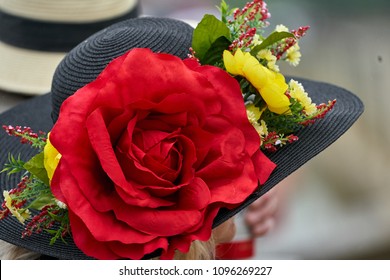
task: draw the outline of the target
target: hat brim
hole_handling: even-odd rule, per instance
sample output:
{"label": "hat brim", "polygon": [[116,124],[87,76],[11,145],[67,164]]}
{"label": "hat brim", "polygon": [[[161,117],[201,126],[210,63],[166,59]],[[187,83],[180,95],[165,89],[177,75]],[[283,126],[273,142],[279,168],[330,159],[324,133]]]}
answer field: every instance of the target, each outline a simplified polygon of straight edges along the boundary
{"label": "hat brim", "polygon": [[15,47],[2,42],[0,42],[0,88],[9,92],[27,95],[42,95],[50,91],[53,74],[57,66],[66,54],[65,52],[51,52],[32,50]]}
{"label": "hat brim", "polygon": [[140,16],[141,4],[139,0],[107,1],[96,1],[92,6],[88,3],[70,1],[49,1],[25,4],[29,1],[14,1],[17,3],[1,3],[0,16],[0,89],[16,94],[36,96],[50,92],[52,79],[57,66],[68,52],[81,42],[93,34],[115,23]]}
{"label": "hat brim", "polygon": [[[245,208],[326,148],[347,131],[363,112],[364,106],[360,99],[349,91],[333,85],[299,78],[297,80],[303,84],[313,101],[318,104],[336,99],[337,103],[333,110],[323,119],[310,126],[306,127],[297,133],[299,141],[281,148],[277,152],[266,155],[278,165],[266,183],[262,186],[237,208],[232,210],[222,209],[214,220],[213,228],[218,226]],[[24,226],[15,219],[11,218],[0,221],[0,239],[13,244],[41,254],[61,259],[91,259],[79,250],[70,237],[66,238],[67,245],[59,240],[54,245],[49,245],[51,236],[45,233],[33,235],[29,237],[21,238]],[[29,126],[35,130],[50,131],[52,125],[51,116],[51,105],[50,94],[33,98],[19,105],[0,115],[1,124]],[[0,166],[7,162],[8,154],[20,154],[22,159],[29,159],[34,153],[30,146],[20,144],[15,137],[10,137],[1,131],[0,136],[1,149],[0,154]],[[16,186],[20,179],[17,175],[8,176],[4,173],[0,173],[0,187],[1,193]]]}

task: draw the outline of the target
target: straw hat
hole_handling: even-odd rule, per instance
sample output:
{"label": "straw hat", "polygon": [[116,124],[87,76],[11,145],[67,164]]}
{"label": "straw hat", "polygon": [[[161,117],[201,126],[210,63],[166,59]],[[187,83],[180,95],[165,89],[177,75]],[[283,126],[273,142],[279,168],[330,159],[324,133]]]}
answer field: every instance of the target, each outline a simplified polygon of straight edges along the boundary
{"label": "straw hat", "polygon": [[[59,65],[53,77],[53,85],[50,94],[33,98],[22,104],[4,113],[0,117],[3,123],[10,124],[27,125],[36,130],[50,131],[53,125],[51,116],[56,122],[58,115],[61,116],[60,107],[65,100],[69,100],[76,90],[95,80],[93,87],[100,88],[102,84],[97,77],[110,61],[126,53],[133,48],[149,48],[156,53],[169,53],[184,59],[191,44],[193,29],[185,23],[171,19],[153,18],[139,18],[125,21],[115,24],[95,34],[80,44],[70,52]],[[337,99],[337,106],[322,120],[298,132],[299,141],[291,145],[286,146],[274,153],[266,154],[277,166],[266,182],[235,208],[220,208],[213,220],[212,227],[216,227],[245,208],[272,188],[277,184],[330,145],[338,138],[347,131],[363,112],[363,105],[360,99],[347,90],[329,84],[302,79],[298,79],[309,93],[314,102],[321,103],[330,100]],[[63,259],[90,259],[89,255],[79,249],[72,238],[66,237],[66,244],[60,241],[50,245],[50,235],[45,233],[38,234],[23,238],[19,238],[24,226],[15,219],[5,219],[0,221],[0,239],[48,256]],[[0,133],[2,148],[0,152],[0,167],[7,161],[8,154],[21,154],[23,159],[30,158],[34,153],[30,147],[21,145],[18,140],[9,137],[4,133]],[[17,184],[19,180],[18,176],[7,177],[3,172],[0,176],[0,186],[2,191]],[[66,103],[78,107],[84,107],[84,103]],[[143,257],[157,256],[162,251],[157,251]],[[120,65],[124,60],[115,60],[116,65]],[[141,76],[150,74],[143,72],[136,74]],[[137,73],[136,69],[131,68],[132,73]],[[177,79],[181,79],[180,75],[176,75]],[[105,111],[109,116],[111,111]],[[131,89],[133,84],[128,85]]]}
{"label": "straw hat", "polygon": [[39,0],[0,0],[0,90],[27,95],[37,95],[49,92],[53,73],[57,65],[68,51],[92,34],[116,22],[129,18],[137,17],[139,13],[139,0],[65,0],[61,1]]}

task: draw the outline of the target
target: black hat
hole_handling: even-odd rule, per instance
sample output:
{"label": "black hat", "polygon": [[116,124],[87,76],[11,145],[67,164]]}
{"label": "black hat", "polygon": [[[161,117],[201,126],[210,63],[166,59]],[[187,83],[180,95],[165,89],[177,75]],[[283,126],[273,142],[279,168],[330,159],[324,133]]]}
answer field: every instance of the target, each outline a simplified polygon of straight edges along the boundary
{"label": "black hat", "polygon": [[[46,95],[34,98],[0,115],[1,124],[9,124],[26,125],[35,130],[50,131],[53,123],[51,117],[56,121],[59,114],[59,109],[63,101],[77,90],[95,79],[108,63],[131,49],[140,47],[149,48],[154,52],[169,53],[182,58],[186,57],[191,44],[193,30],[189,25],[176,20],[157,18],[140,18],[125,21],[111,26],[95,34],[80,44],[69,53],[58,67],[54,75],[51,93]],[[330,145],[349,129],[363,112],[363,105],[359,98],[350,92],[339,87],[325,83],[296,78],[305,88],[315,103],[321,103],[336,99],[338,104],[328,113],[325,118],[297,132],[299,141],[284,147],[273,153],[266,154],[277,166],[266,182],[237,207],[233,209],[221,209],[213,222],[213,227],[218,226],[262,196],[277,184]],[[45,255],[62,259],[86,259],[91,258],[78,249],[70,237],[65,238],[66,244],[60,241],[50,245],[50,235],[46,233],[20,238],[24,226],[15,219],[5,219],[0,221],[0,238],[11,243]],[[30,158],[35,153],[31,148],[21,145],[18,140],[8,137],[5,133],[1,133],[0,138],[1,147],[0,156],[0,166],[6,162],[9,154],[20,154],[23,160]],[[0,176],[0,186],[2,191],[12,188],[19,182],[18,176],[7,177],[3,172]]]}

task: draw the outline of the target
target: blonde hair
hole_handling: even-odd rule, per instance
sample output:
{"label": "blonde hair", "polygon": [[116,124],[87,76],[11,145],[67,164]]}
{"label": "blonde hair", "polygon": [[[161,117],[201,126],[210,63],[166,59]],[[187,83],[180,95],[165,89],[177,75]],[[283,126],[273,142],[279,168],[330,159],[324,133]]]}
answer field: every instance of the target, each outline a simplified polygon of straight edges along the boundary
{"label": "blonde hair", "polygon": [[187,253],[183,253],[179,251],[176,252],[174,259],[179,260],[211,260],[215,259],[215,249],[216,245],[213,236],[207,241],[200,241],[196,240],[192,242],[190,249]]}
{"label": "blonde hair", "polygon": [[5,241],[0,240],[0,259],[3,260],[33,260],[38,259],[40,258],[40,254],[9,243],[3,242]]}

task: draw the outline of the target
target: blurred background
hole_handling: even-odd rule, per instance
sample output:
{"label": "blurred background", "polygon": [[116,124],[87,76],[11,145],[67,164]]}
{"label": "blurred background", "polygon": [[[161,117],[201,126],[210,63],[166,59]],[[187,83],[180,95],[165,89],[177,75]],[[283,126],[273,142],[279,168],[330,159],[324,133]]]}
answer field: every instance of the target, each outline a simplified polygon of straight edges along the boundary
{"label": "blurred background", "polygon": [[[324,1],[302,0],[267,0],[271,16],[269,31],[277,24],[283,24],[292,29],[307,25],[311,27],[308,33],[300,42],[302,56],[300,65],[296,68],[280,63],[282,74],[306,78],[330,83],[344,88],[358,95],[366,105],[365,113],[349,131],[333,145],[303,167],[287,182],[282,182],[279,187],[286,189],[288,193],[282,208],[279,222],[275,229],[265,237],[258,239],[255,258],[260,259],[390,259],[390,124],[390,116],[388,108],[390,101],[389,83],[390,79],[390,0],[330,0]],[[192,1],[170,0],[141,0],[142,12],[146,15],[164,16],[188,20],[195,22],[199,21],[204,13],[219,14],[215,6],[219,4],[219,0],[200,0]],[[0,113],[29,97],[0,91]],[[243,6],[247,1],[225,0],[232,7]]]}

